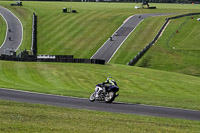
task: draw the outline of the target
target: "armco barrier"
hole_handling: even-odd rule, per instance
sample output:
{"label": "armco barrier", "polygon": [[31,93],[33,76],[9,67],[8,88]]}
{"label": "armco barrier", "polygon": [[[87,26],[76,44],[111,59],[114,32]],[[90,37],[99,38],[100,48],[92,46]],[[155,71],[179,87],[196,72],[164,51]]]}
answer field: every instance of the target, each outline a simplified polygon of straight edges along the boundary
{"label": "armco barrier", "polygon": [[32,42],[31,49],[31,53],[33,56],[37,56],[37,15],[36,17],[35,13],[33,13],[33,17],[32,28]]}
{"label": "armco barrier", "polygon": [[17,61],[32,62],[56,62],[71,63],[84,63],[95,64],[99,64],[103,65],[105,64],[105,60],[95,59],[82,59],[72,58],[74,57],[70,55],[68,56],[56,56],[59,58],[36,58],[35,56],[31,55],[21,58],[19,57],[14,57],[10,55],[3,55],[3,53],[0,57],[0,60],[13,61]]}
{"label": "armco barrier", "polygon": [[161,34],[167,25],[167,23],[170,21],[168,20],[175,19],[188,16],[196,15],[200,15],[200,13],[188,13],[190,14],[179,15],[174,17],[168,18],[167,18],[165,22],[155,37],[151,43],[150,43],[136,55],[127,65],[135,65],[141,58],[150,48],[158,39]]}
{"label": "armco barrier", "polygon": [[54,58],[56,59],[37,59],[37,62],[56,62],[71,63],[84,63],[95,64],[99,64],[104,65],[105,64],[105,60],[95,59],[83,59],[73,58],[69,59],[71,58],[67,59],[58,59]]}

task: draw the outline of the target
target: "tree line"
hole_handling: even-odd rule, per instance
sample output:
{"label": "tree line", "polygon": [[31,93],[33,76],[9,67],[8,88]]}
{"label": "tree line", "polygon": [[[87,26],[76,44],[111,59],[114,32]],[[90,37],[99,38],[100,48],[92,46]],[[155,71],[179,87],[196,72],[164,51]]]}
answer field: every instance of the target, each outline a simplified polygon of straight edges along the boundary
{"label": "tree line", "polygon": [[145,1],[143,2],[147,1],[155,3],[194,3],[192,2],[196,3],[200,2],[200,0],[134,0],[137,2],[141,2]]}
{"label": "tree line", "polygon": [[[64,1],[79,2],[134,2],[138,3],[147,2],[147,1],[151,3],[200,3],[200,0],[30,0],[33,1]],[[23,1],[31,1],[29,0],[20,0]]]}

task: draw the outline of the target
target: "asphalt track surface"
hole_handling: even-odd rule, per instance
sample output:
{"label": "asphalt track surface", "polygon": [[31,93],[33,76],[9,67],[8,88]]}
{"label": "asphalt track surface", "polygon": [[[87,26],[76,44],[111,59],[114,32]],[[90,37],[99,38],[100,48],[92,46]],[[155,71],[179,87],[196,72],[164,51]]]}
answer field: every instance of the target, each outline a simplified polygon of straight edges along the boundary
{"label": "asphalt track surface", "polygon": [[21,102],[27,103],[42,104],[58,106],[67,107],[78,109],[83,109],[99,111],[110,112],[119,113],[132,114],[150,116],[162,117],[175,118],[190,120],[195,120],[200,121],[200,111],[187,110],[163,107],[155,106],[151,106],[139,104],[118,103],[116,102],[109,104],[102,102],[94,101],[96,102],[91,102],[87,99],[69,97],[54,95],[30,92],[14,90],[10,89],[1,89],[0,87],[0,100],[5,100]]}
{"label": "asphalt track surface", "polygon": [[99,49],[91,58],[92,59],[100,59],[105,60],[106,63],[108,63],[112,58],[117,51],[128,37],[141,22],[146,18],[155,16],[159,16],[170,15],[169,13],[163,13],[165,14],[159,13],[161,14],[140,14],[129,17],[114,33],[111,37],[113,38],[111,39],[109,38]]}
{"label": "asphalt track surface", "polygon": [[5,39],[3,43],[0,47],[0,55],[5,53],[5,54],[9,55],[11,50],[14,51],[16,51],[18,49],[22,42],[23,38],[23,27],[20,21],[12,12],[5,8],[0,6],[0,15],[3,16],[4,20],[6,21],[7,27],[7,31]]}

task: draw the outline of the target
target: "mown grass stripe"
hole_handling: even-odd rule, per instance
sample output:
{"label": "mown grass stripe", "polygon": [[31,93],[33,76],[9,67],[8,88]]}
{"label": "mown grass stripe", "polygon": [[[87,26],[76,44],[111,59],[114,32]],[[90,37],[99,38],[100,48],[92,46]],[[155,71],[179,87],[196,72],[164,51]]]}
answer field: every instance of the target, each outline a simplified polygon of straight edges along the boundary
{"label": "mown grass stripe", "polygon": [[[63,44],[63,37],[61,36],[60,35],[64,33],[66,33],[66,37],[64,38],[68,39],[67,38],[69,39],[73,37],[77,32],[78,34],[79,29],[78,31],[77,26],[79,27],[78,22],[81,21],[82,21],[91,15],[92,14],[87,14],[89,15],[84,15],[80,17],[76,18],[79,20],[77,20],[73,23],[72,23],[73,21],[71,22],[72,24],[66,25],[66,29],[67,29],[69,30],[64,30],[64,31],[56,35],[54,35],[54,37],[49,36],[51,37],[49,38],[56,38],[57,42],[55,42],[53,43],[57,45],[53,45],[56,47],[58,46],[59,47],[60,45],[63,46],[62,42]],[[61,28],[62,28],[62,26],[58,27]],[[48,44],[48,43],[47,41],[46,43]],[[53,46],[52,49],[54,49]],[[72,30],[75,29],[77,30]],[[52,42],[49,42],[49,44],[50,43]],[[61,45],[60,43],[61,41]]]}

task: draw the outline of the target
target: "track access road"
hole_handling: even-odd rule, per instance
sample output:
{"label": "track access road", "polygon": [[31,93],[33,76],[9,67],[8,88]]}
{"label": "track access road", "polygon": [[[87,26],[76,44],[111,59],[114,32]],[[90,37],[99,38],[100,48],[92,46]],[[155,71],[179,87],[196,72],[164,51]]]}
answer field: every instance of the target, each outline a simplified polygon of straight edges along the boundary
{"label": "track access road", "polygon": [[16,51],[18,49],[22,42],[23,38],[23,27],[21,22],[20,21],[12,12],[5,8],[0,6],[0,16],[1,14],[6,22],[7,26],[7,31],[5,39],[3,43],[0,47],[0,55],[4,53],[9,55],[11,50]]}
{"label": "track access road", "polygon": [[146,18],[155,16],[159,16],[172,15],[171,13],[159,13],[157,14],[140,14],[129,17],[114,33],[111,37],[112,37],[112,39],[110,38],[105,42],[91,58],[92,59],[100,59],[105,60],[106,63],[108,63],[117,51],[128,37],[141,22]]}
{"label": "track access road", "polygon": [[108,104],[104,102],[100,102],[94,101],[96,102],[90,102],[89,99],[85,99],[77,98],[62,96],[45,94],[21,91],[9,89],[0,89],[0,100],[7,100],[21,102],[27,103],[42,104],[59,106],[79,109],[83,109],[99,111],[110,112],[121,113],[132,114],[150,116],[162,117],[175,118],[191,120],[195,120],[200,121],[200,111],[186,110],[182,109],[170,108],[165,107],[151,106],[139,104],[119,103],[115,102],[110,104]]}

